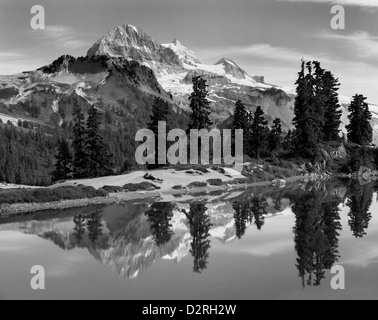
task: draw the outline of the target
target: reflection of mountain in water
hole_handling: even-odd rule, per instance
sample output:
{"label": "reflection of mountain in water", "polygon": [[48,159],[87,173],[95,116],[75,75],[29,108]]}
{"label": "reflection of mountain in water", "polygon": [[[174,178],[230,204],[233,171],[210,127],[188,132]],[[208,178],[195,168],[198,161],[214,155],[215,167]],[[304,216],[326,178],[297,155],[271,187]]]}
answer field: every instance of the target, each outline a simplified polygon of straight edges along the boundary
{"label": "reflection of mountain in water", "polygon": [[[129,205],[110,206],[101,212],[102,225],[100,229],[100,234],[94,242],[88,230],[88,217],[92,214],[78,215],[74,218],[70,217],[54,219],[45,221],[28,221],[4,225],[0,228],[18,230],[24,233],[33,234],[51,241],[64,250],[72,250],[76,248],[85,248],[99,261],[121,277],[134,278],[157,261],[162,259],[174,261],[178,263],[184,258],[190,255],[192,239],[189,222],[182,209],[189,211],[190,204],[181,204],[172,211],[173,215],[170,220],[172,234],[169,242],[158,246],[156,244],[149,217],[144,214],[148,209],[148,204],[141,204]],[[233,207],[232,202],[206,203],[207,209],[206,213],[209,217],[211,225],[209,233],[212,238],[225,244],[236,239]],[[284,200],[279,210],[283,211],[290,203]],[[272,207],[267,209],[276,215],[278,211]]]}
{"label": "reflection of mountain in water", "polygon": [[[219,241],[225,245],[237,239],[242,239],[247,228],[264,228],[264,221],[277,215],[291,213],[290,207],[296,204],[297,225],[295,230],[301,275],[312,271],[314,266],[307,264],[307,258],[311,261],[311,255],[303,255],[301,250],[312,251],[312,241],[306,248],[298,246],[302,238],[307,241],[306,235],[312,232],[316,236],[325,230],[325,236],[319,239],[324,245],[324,250],[320,252],[313,250],[315,257],[322,255],[337,257],[337,240],[330,230],[332,223],[323,212],[328,209],[321,205],[327,196],[333,198],[333,208],[347,197],[345,188],[334,188],[325,193],[319,190],[314,201],[320,203],[320,223],[309,219],[302,200],[313,190],[278,191],[278,194],[267,193],[262,197],[253,196],[250,191],[243,195],[233,199],[206,204],[206,214],[209,218],[209,229],[197,230],[195,218],[191,223],[187,216],[193,208],[191,203],[168,204],[126,204],[113,206],[97,211],[82,211],[86,214],[43,221],[27,221],[0,226],[0,230],[16,230],[29,234],[33,234],[51,241],[64,250],[72,250],[76,248],[86,248],[93,257],[121,277],[136,278],[139,274],[159,260],[171,260],[179,263],[183,258],[192,256],[197,263],[193,268],[200,272],[206,268],[210,245],[207,241]],[[351,227],[359,231],[357,223],[362,219],[362,228],[367,229],[367,220],[363,214],[354,215],[351,210]],[[335,259],[327,258],[323,268],[328,269]],[[365,201],[360,207],[358,203],[355,207],[365,209]],[[196,235],[199,235],[199,241],[193,246]],[[163,218],[159,220],[159,212],[164,212]],[[351,203],[356,200],[350,195]],[[302,208],[297,205],[303,203]],[[369,199],[372,193],[368,192]]]}

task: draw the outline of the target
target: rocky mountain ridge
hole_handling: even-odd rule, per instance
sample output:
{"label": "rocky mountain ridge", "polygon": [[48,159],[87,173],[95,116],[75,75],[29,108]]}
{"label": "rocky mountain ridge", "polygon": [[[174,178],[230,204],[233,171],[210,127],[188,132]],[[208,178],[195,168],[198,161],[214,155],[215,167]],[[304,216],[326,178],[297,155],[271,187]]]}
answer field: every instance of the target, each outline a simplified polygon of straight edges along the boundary
{"label": "rocky mountain ridge", "polygon": [[[96,104],[103,108],[112,109],[112,112],[122,112],[131,119],[139,112],[144,119],[148,116],[153,97],[159,96],[171,103],[174,108],[190,112],[188,97],[192,90],[191,80],[193,76],[200,75],[208,80],[209,99],[211,103],[211,116],[214,123],[219,126],[231,121],[236,100],[242,100],[250,111],[254,111],[257,106],[261,106],[266,115],[267,120],[271,122],[276,118],[281,118],[285,130],[292,129],[293,108],[295,96],[295,89],[266,84],[263,75],[251,76],[230,58],[222,58],[213,65],[203,64],[193,51],[184,46],[178,38],[169,44],[160,44],[139,28],[126,24],[114,28],[106,35],[102,37],[89,49],[86,57],[75,58],[68,56],[62,56],[51,64],[34,71],[26,72],[13,76],[0,76],[0,118],[5,122],[9,121],[16,124],[19,119],[25,119],[34,123],[60,126],[70,120],[68,102],[75,98],[87,105]],[[347,97],[340,97],[343,108],[342,127],[344,131],[347,123],[347,106],[351,99]],[[378,106],[370,105],[373,116],[372,122],[374,127],[376,140],[378,129]],[[118,124],[122,125],[123,120],[119,118]]]}

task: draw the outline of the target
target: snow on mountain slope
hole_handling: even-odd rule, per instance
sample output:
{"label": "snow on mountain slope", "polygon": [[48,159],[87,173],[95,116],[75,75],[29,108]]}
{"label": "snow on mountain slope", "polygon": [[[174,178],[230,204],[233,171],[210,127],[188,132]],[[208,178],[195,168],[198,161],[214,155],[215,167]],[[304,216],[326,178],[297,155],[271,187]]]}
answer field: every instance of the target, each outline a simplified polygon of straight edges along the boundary
{"label": "snow on mountain slope", "polygon": [[179,39],[175,39],[172,43],[168,44],[162,44],[163,47],[169,48],[174,52],[176,53],[182,63],[188,65],[196,66],[196,65],[201,63],[194,52],[183,45],[182,44]]}
{"label": "snow on mountain slope", "polygon": [[[180,57],[170,48],[162,45],[158,43],[140,29],[134,26],[125,24],[125,25],[114,28],[108,34],[97,41],[88,51],[88,57],[106,55],[112,57],[123,57],[131,60],[135,60],[148,66],[157,74],[164,73],[171,73],[171,69],[178,69],[183,67]],[[183,48],[175,46],[179,52],[183,52]]]}
{"label": "snow on mountain slope", "polygon": [[[159,96],[185,110],[190,111],[188,98],[192,90],[192,76],[200,75],[207,80],[211,110],[211,120],[220,127],[232,121],[235,103],[239,99],[246,105],[248,110],[254,112],[257,106],[261,106],[266,115],[266,119],[271,123],[276,117],[282,120],[284,130],[292,129],[292,123],[296,88],[287,86],[277,86],[265,83],[263,76],[248,75],[232,58],[223,58],[214,64],[203,64],[194,52],[177,40],[169,44],[160,44],[139,28],[126,24],[114,28],[106,35],[99,39],[88,51],[87,57],[75,59],[69,56],[62,56],[51,64],[37,70],[12,76],[0,76],[0,102],[9,107],[16,104],[39,101],[39,107],[50,106],[50,112],[44,112],[39,121],[58,125],[62,123],[55,101],[62,101],[62,98],[73,95],[91,104],[101,101],[107,104],[122,108],[119,101],[138,101],[133,108],[144,108],[130,86],[136,85],[144,95]],[[343,108],[342,129],[348,124],[347,111],[351,98],[340,96],[340,102]],[[375,106],[370,105],[373,116],[372,123],[374,130],[374,141],[378,143],[378,113]]]}
{"label": "snow on mountain slope", "polygon": [[178,39],[172,43],[162,45],[158,43],[140,29],[129,25],[124,25],[115,28],[96,42],[88,52],[88,57],[106,55],[114,57],[120,57],[130,60],[136,60],[141,64],[150,68],[155,74],[159,83],[163,89],[171,94],[176,105],[189,111],[189,103],[188,98],[192,89],[192,76],[201,75],[208,80],[212,112],[211,117],[216,124],[225,120],[232,116],[235,103],[239,99],[243,101],[250,110],[254,110],[260,104],[268,114],[268,120],[272,120],[278,116],[286,114],[283,118],[284,128],[289,128],[291,124],[293,100],[294,96],[291,92],[285,92],[285,88],[265,84],[262,76],[250,76],[234,61],[229,58],[224,58],[212,65],[201,63],[195,53],[186,47]]}

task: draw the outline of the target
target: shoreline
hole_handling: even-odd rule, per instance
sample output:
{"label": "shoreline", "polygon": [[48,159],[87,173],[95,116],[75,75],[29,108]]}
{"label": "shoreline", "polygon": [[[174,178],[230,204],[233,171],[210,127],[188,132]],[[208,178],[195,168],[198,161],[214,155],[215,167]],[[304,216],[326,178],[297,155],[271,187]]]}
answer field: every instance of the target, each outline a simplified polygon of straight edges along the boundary
{"label": "shoreline", "polygon": [[[174,195],[185,195],[194,197],[198,194],[206,194],[212,192],[222,191],[222,193],[225,193],[243,189],[245,190],[251,188],[271,186],[273,188],[279,188],[272,186],[272,181],[262,181],[251,183],[230,185],[214,186],[210,186],[198,188],[177,190],[167,190],[162,192],[156,191],[141,191],[129,192],[111,193],[105,197],[88,198],[72,200],[65,200],[53,202],[39,203],[30,203],[4,204],[0,206],[0,217],[6,217],[42,211],[52,210],[56,210],[85,207],[93,205],[109,205],[123,202],[153,198]],[[284,179],[287,184],[294,183],[306,180],[306,177],[302,176],[295,176],[290,178]]]}

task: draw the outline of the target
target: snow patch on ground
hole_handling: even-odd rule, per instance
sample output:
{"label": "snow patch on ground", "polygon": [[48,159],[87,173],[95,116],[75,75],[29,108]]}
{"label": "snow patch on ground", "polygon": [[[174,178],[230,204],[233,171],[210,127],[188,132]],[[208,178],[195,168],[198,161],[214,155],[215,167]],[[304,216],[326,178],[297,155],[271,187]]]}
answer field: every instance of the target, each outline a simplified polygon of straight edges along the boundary
{"label": "snow patch on ground", "polygon": [[[237,171],[231,168],[224,168],[225,174],[219,172],[208,168],[208,173],[189,174],[185,171],[177,171],[173,169],[159,170],[150,171],[149,173],[158,179],[162,179],[163,183],[154,183],[161,188],[161,191],[166,191],[171,190],[173,186],[181,185],[185,186],[193,182],[205,182],[209,179],[220,179],[223,181],[229,181],[236,178],[244,178],[244,176]],[[128,183],[139,183],[148,181],[153,183],[155,182],[144,179],[144,175],[148,172],[145,171],[138,171],[127,174],[118,176],[111,176],[93,179],[73,180],[54,185],[53,187],[78,185],[82,184],[87,186],[91,186],[97,189],[107,185],[114,186],[123,186]]]}
{"label": "snow patch on ground", "polygon": [[21,185],[5,183],[0,183],[0,189],[13,189],[28,188],[33,189],[38,188],[42,188],[44,187],[33,186]]}
{"label": "snow patch on ground", "polygon": [[18,126],[18,122],[19,120],[23,120],[24,119],[15,118],[7,115],[1,114],[0,113],[0,118],[4,124],[7,124],[9,120],[13,125]]}

